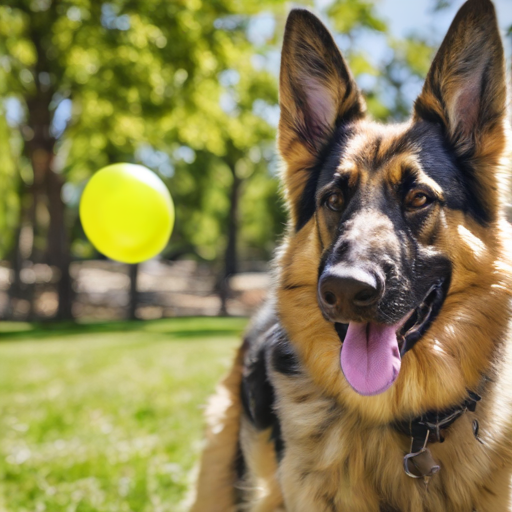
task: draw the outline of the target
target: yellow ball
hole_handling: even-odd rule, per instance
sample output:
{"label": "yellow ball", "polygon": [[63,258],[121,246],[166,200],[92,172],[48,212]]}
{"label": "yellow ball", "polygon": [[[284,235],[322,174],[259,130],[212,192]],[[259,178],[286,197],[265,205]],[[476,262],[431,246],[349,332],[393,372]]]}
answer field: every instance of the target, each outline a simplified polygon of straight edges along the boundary
{"label": "yellow ball", "polygon": [[96,249],[111,259],[126,263],[138,263],[151,258],[163,250],[169,240],[174,224],[174,206],[168,189],[158,176],[143,166],[125,163],[120,163],[105,167],[94,174],[86,186],[81,198],[79,213],[83,228],[87,236]]}

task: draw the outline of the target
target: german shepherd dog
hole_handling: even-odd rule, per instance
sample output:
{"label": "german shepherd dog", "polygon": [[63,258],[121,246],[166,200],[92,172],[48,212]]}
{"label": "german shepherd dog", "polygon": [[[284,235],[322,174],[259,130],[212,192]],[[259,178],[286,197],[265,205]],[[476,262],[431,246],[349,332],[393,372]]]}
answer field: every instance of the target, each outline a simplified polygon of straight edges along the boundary
{"label": "german shepherd dog", "polygon": [[507,106],[504,55],[493,4],[488,0],[468,0],[457,14],[433,62],[409,122],[385,127],[368,119],[363,98],[329,31],[307,10],[292,10],[287,21],[282,52],[278,147],[284,163],[283,178],[290,219],[287,238],[277,254],[276,283],[271,300],[249,330],[232,369],[208,408],[207,444],[202,461],[194,512],[499,512],[512,510],[511,490],[512,456],[512,353],[509,328],[512,274],[506,249],[510,236],[503,209],[506,187],[501,177],[507,161]]}

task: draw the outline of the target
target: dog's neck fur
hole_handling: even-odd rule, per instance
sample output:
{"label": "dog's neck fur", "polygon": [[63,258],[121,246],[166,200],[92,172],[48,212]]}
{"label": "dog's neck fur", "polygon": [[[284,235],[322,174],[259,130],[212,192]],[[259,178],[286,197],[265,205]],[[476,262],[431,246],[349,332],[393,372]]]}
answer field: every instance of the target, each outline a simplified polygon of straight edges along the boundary
{"label": "dog's neck fur", "polygon": [[[367,511],[371,510],[428,511],[440,510],[459,511],[481,510],[477,507],[479,493],[496,492],[496,503],[502,503],[503,496],[499,489],[501,474],[494,472],[490,454],[498,452],[505,453],[512,448],[511,441],[504,438],[504,433],[511,425],[505,425],[489,413],[501,402],[505,408],[510,406],[504,382],[485,381],[482,400],[475,411],[460,416],[445,432],[446,442],[429,445],[434,459],[443,469],[431,479],[427,488],[420,481],[416,484],[404,473],[403,458],[411,449],[409,436],[397,430],[394,425],[370,424],[355,411],[349,409],[324,393],[312,380],[306,369],[291,356],[290,347],[283,349],[282,341],[270,350],[266,357],[270,379],[275,389],[275,409],[279,421],[284,449],[280,466],[288,474],[287,479],[303,482],[303,486],[297,485],[293,497],[284,490],[287,507],[295,512],[318,510],[318,495],[327,503],[337,503],[331,510]],[[474,420],[480,424],[480,441],[474,437]],[[479,469],[470,474],[460,470],[465,464]],[[402,493],[403,486],[413,487],[413,492]],[[288,365],[275,364],[284,358]],[[494,511],[505,511],[501,504]],[[301,487],[309,491],[305,494],[300,491]],[[380,508],[374,509],[376,502]]]}

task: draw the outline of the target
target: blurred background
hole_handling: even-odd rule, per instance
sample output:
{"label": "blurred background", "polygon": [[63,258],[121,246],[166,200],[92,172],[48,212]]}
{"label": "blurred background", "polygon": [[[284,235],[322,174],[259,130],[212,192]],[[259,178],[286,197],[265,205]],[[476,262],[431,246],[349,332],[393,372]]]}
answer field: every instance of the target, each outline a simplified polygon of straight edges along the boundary
{"label": "blurred background", "polygon": [[[331,29],[367,99],[371,116],[385,122],[407,119],[435,51],[463,0],[320,0],[293,3],[276,0],[5,0],[0,5],[0,320],[0,458],[0,511],[186,511],[187,491],[200,448],[201,416],[199,409],[227,364],[248,317],[263,300],[269,285],[268,263],[285,228],[286,218],[278,182],[279,162],[274,145],[279,113],[277,83],[282,35],[287,12],[295,5],[310,7]],[[139,265],[126,265],[107,260],[85,238],[78,216],[79,199],[88,180],[97,169],[115,162],[140,163],[155,171],[167,183],[176,205],[176,225],[168,246],[159,257]],[[509,63],[512,45],[512,2],[495,0]]]}
{"label": "blurred background", "polygon": [[[7,320],[42,321],[55,319],[88,321],[130,318],[148,319],[187,315],[248,314],[262,301],[268,280],[264,271],[287,222],[276,178],[279,164],[275,149],[275,133],[278,120],[277,87],[279,48],[289,3],[278,0],[161,1],[9,0],[0,9],[0,203],[0,318]],[[320,0],[303,4],[312,7],[331,28],[367,98],[370,113],[380,121],[401,120],[407,117],[433,54],[461,1],[351,0]],[[99,255],[85,237],[78,218],[78,206],[82,190],[92,174],[106,164],[122,161],[140,163],[156,171],[169,186],[177,207],[177,221],[173,235],[161,257],[136,268],[114,263]],[[497,1],[506,46],[511,47],[512,6],[507,0]]]}

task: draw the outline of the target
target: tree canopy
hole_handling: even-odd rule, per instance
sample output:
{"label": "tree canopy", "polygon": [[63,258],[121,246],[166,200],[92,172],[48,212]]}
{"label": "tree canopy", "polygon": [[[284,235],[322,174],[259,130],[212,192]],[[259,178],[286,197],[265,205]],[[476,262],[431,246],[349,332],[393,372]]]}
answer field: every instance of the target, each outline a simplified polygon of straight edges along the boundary
{"label": "tree canopy", "polygon": [[[237,254],[255,258],[268,258],[286,222],[276,180],[277,162],[273,144],[278,117],[276,63],[287,7],[283,0],[173,0],[119,0],[95,2],[90,0],[11,0],[0,8],[0,94],[11,113],[10,126],[0,119],[4,151],[0,152],[2,189],[7,199],[0,222],[0,231],[12,234],[2,238],[0,249],[6,257],[9,247],[19,254],[20,236],[14,236],[16,225],[31,229],[33,242],[24,256],[32,261],[44,261],[56,266],[65,277],[71,259],[96,256],[78,224],[77,209],[81,192],[91,174],[106,164],[122,161],[141,163],[156,171],[168,184],[177,206],[177,226],[165,255],[173,257],[187,252],[208,260],[224,260],[224,277],[236,272]],[[392,56],[377,64],[358,45],[359,38],[370,32],[387,39],[387,26],[377,15],[373,2],[362,0],[335,0],[321,13],[337,35],[357,78],[384,76],[384,80],[364,87],[372,114],[379,119],[404,116],[406,107],[401,88],[411,77],[422,75],[431,48],[417,38],[391,44]],[[61,300],[71,281],[64,278]]]}

